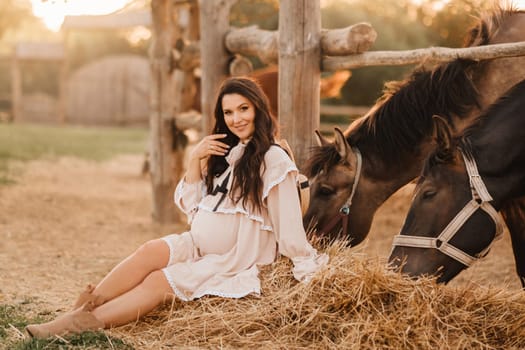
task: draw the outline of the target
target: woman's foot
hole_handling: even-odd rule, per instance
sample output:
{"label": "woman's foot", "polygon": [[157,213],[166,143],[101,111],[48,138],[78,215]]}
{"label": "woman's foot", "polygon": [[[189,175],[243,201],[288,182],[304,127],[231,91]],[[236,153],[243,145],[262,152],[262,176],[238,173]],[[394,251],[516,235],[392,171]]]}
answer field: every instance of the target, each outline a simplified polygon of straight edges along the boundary
{"label": "woman's foot", "polygon": [[35,324],[26,326],[26,331],[31,337],[38,338],[45,338],[57,335],[62,336],[68,334],[72,334],[81,333],[85,331],[92,331],[105,328],[105,323],[96,318],[91,312],[94,308],[94,304],[88,301],[84,306],[73,311],[68,312],[52,321],[41,324]]}

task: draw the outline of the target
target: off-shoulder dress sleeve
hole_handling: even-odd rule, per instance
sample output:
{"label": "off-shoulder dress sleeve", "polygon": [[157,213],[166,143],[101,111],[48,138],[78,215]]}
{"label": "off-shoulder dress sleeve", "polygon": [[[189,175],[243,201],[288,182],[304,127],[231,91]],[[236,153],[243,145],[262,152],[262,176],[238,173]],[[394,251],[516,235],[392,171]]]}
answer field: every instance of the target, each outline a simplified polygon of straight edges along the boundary
{"label": "off-shoulder dress sleeve", "polygon": [[[299,200],[296,186],[295,177],[298,171],[282,169],[285,175],[280,177],[279,182],[274,182],[272,187],[268,189],[266,200],[269,215],[278,245],[278,252],[292,260],[294,266],[292,271],[295,278],[299,281],[308,282],[316,272],[328,262],[328,257],[325,253],[320,254],[307,240],[305,231],[303,226]],[[276,168],[280,167],[278,163]]]}
{"label": "off-shoulder dress sleeve", "polygon": [[197,210],[199,202],[201,201],[204,196],[205,192],[205,188],[204,181],[200,181],[193,183],[186,183],[184,178],[181,179],[176,187],[174,194],[174,200],[176,205],[187,215],[188,221],[191,224],[193,217]]}

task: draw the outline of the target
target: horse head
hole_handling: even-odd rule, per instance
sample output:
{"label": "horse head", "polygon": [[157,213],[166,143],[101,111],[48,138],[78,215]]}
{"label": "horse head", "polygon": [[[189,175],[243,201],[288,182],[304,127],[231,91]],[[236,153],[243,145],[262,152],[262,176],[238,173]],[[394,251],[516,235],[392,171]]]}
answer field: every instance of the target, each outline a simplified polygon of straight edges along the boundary
{"label": "horse head", "polygon": [[[344,238],[352,245],[357,245],[367,237],[375,213],[384,201],[399,189],[417,177],[430,146],[432,127],[432,115],[438,113],[450,118],[462,119],[462,114],[477,104],[477,93],[470,77],[469,70],[476,62],[464,60],[457,60],[446,65],[442,65],[432,70],[418,69],[408,78],[401,82],[390,84],[381,99],[362,117],[352,122],[343,134],[340,130],[336,130],[333,142],[329,142],[318,134],[319,146],[315,148],[305,165],[305,173],[309,176],[311,189],[310,208],[305,215],[304,222],[307,227],[314,225],[319,236],[330,238]],[[362,163],[358,160],[362,153]],[[358,163],[362,166],[358,172]]]}
{"label": "horse head", "polygon": [[[335,128],[334,135],[334,141],[330,142],[317,131],[316,132],[318,146],[314,151],[306,166],[306,171],[310,179],[311,197],[310,205],[304,217],[305,227],[316,229],[317,236],[330,240],[339,239],[345,240],[350,245],[355,245],[361,242],[366,236],[370,227],[375,210],[374,206],[367,206],[365,201],[360,200],[353,204],[353,200],[359,196],[360,189],[365,185],[360,181],[362,170],[362,159],[358,149],[350,145],[344,134],[339,128]],[[349,216],[350,212],[359,214]]]}
{"label": "horse head", "polygon": [[[497,212],[488,202],[492,199],[483,185],[476,185],[474,177],[480,178],[473,158],[469,159],[468,143],[463,140],[452,138],[450,127],[443,118],[434,116],[436,148],[427,160],[417,184],[410,208],[399,235],[395,237],[393,248],[389,260],[392,266],[413,277],[424,275],[437,275],[438,282],[448,282],[477,258],[486,254],[497,233],[501,231],[501,226]],[[472,160],[474,169],[466,170],[467,165]]]}

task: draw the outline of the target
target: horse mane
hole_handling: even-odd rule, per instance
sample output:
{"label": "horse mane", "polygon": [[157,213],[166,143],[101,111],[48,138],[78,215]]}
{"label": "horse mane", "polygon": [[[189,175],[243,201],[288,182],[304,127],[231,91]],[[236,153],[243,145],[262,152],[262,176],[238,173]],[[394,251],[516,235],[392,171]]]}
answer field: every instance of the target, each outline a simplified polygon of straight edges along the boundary
{"label": "horse mane", "polygon": [[[407,156],[416,150],[424,137],[430,134],[432,127],[432,115],[438,114],[444,117],[450,122],[453,115],[463,116],[472,106],[478,105],[478,96],[477,91],[466,70],[474,61],[458,59],[449,63],[441,65],[432,70],[416,69],[405,81],[386,83],[384,92],[376,104],[365,117],[358,119],[358,126],[353,125],[348,131],[347,139],[350,144],[374,153],[387,164],[398,164]],[[333,144],[314,149],[313,153],[305,165],[305,172],[313,176],[323,169],[327,170],[341,160]]]}
{"label": "horse mane", "polygon": [[341,158],[334,145],[330,144],[328,145],[322,146],[314,148],[310,157],[308,158],[303,166],[304,168],[304,174],[309,178],[310,178],[318,174],[322,171],[326,172],[341,161]]}
{"label": "horse mane", "polygon": [[[423,138],[429,135],[433,127],[432,115],[436,114],[442,116],[453,125],[452,118],[468,118],[468,112],[474,107],[480,108],[478,91],[476,85],[476,74],[482,74],[484,61],[480,63],[471,60],[457,59],[448,63],[439,65],[429,70],[419,67],[406,80],[386,84],[383,94],[359,126],[355,127],[348,131],[347,138],[350,144],[369,149],[389,167],[398,164],[405,164],[405,157],[410,157],[418,150]],[[476,26],[477,30],[471,30],[467,44],[482,45],[489,44],[493,37],[505,24],[508,19],[523,12],[516,9],[510,4],[496,6],[489,12],[484,14]]]}
{"label": "horse mane", "polygon": [[511,107],[511,103],[516,102],[525,95],[525,79],[512,87],[493,104],[459,135],[455,136],[452,140],[452,146],[447,150],[443,150],[437,147],[433,150],[425,162],[424,169],[424,173],[436,165],[446,163],[452,161],[454,151],[458,146],[464,149],[468,149],[472,152],[476,153],[476,148],[475,144],[471,142],[472,135],[480,126],[484,124],[485,120],[495,115],[505,115],[505,110]]}
{"label": "horse mane", "polygon": [[508,18],[516,14],[524,12],[517,9],[514,4],[507,2],[507,3],[495,5],[492,10],[481,15],[477,24],[470,29],[464,40],[464,47],[468,47],[486,45],[490,43],[494,34],[499,30]]}
{"label": "horse mane", "polygon": [[[473,78],[480,67],[478,63],[471,60],[457,59],[448,63],[439,65],[433,69],[418,68],[405,80],[387,83],[381,96],[365,116],[353,122],[345,134],[349,144],[371,152],[383,160],[386,166],[398,165],[402,166],[404,160],[418,150],[421,142],[432,130],[432,116],[436,113],[451,122],[453,116],[462,118],[474,107],[479,107],[479,96]],[[470,30],[465,42],[467,46],[488,44],[495,33],[510,16],[520,12],[508,5],[504,7],[498,5],[489,13],[480,18],[479,23]],[[328,170],[341,160],[333,144],[314,148],[311,155],[304,166],[306,175],[313,176],[323,170]]]}
{"label": "horse mane", "polygon": [[386,84],[386,90],[372,111],[363,122],[361,126],[352,130],[348,137],[349,143],[372,151],[388,165],[403,163],[405,158],[417,152],[422,141],[432,130],[432,116],[436,113],[451,122],[454,115],[462,119],[474,106],[479,107],[478,93],[469,73],[469,68],[477,63],[469,60],[458,59],[449,63],[440,65],[432,70],[426,70],[416,69],[406,81]]}
{"label": "horse mane", "polygon": [[487,108],[475,121],[464,130],[460,137],[464,139],[466,138],[470,138],[474,131],[478,129],[485,121],[488,117],[489,118],[494,115],[505,114],[505,110],[509,108],[510,104],[514,101],[517,101],[525,96],[525,79],[524,79],[509,89],[508,91],[498,98],[498,100]]}

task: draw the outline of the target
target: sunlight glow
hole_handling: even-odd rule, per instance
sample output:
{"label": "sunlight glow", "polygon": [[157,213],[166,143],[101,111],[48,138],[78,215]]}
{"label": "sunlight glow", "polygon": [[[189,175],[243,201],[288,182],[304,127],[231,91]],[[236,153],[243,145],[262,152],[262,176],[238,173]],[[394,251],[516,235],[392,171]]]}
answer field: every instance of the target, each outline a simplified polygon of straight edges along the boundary
{"label": "sunlight glow", "polygon": [[525,0],[513,0],[513,2],[518,9],[525,9]]}
{"label": "sunlight glow", "polygon": [[64,17],[68,15],[99,15],[108,14],[120,9],[130,2],[130,0],[49,0],[45,1],[39,0],[31,0],[33,14],[37,17],[41,18],[45,25],[52,31],[58,31],[64,20]]}
{"label": "sunlight glow", "polygon": [[[58,31],[64,20],[64,17],[68,15],[98,15],[109,14],[122,8],[133,0],[43,0],[31,0],[33,13],[37,17],[41,18],[45,25],[52,31]],[[503,2],[507,1],[511,1],[514,5],[520,9],[525,9],[525,0],[502,0]],[[328,4],[339,1],[344,1],[351,2],[354,0],[321,0],[321,7],[327,6]],[[443,0],[440,2],[436,2],[434,10],[438,11],[450,1],[448,0]],[[410,0],[415,4],[422,4],[426,0]]]}
{"label": "sunlight glow", "polygon": [[[519,9],[525,9],[525,0],[499,0],[501,3],[511,2]],[[350,3],[356,0],[321,0],[321,7],[324,7],[336,2],[348,2]],[[445,6],[450,0],[442,0],[435,3],[435,10],[439,10]],[[428,1],[426,0],[409,0],[416,5],[420,5]],[[498,0],[494,0],[497,2]]]}

